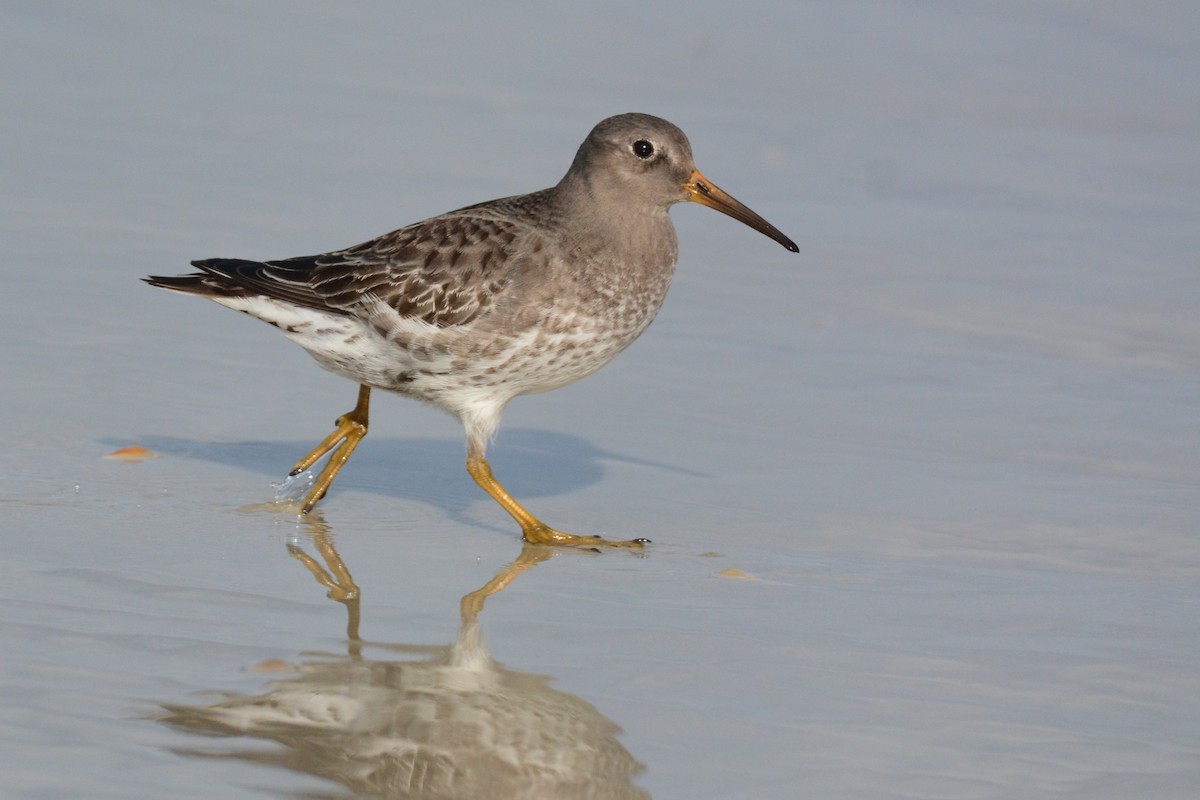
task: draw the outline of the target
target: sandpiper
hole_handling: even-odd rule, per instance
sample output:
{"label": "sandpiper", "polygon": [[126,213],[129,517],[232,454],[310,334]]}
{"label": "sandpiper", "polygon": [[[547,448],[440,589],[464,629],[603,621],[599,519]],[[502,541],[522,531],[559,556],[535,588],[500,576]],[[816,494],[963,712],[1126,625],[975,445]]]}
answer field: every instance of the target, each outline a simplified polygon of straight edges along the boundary
{"label": "sandpiper", "polygon": [[360,384],[355,408],[337,419],[335,429],[291,469],[297,476],[333,451],[302,502],[302,513],[311,512],[367,431],[370,389],[377,388],[425,401],[457,417],[466,428],[468,473],[521,527],[525,541],[554,545],[640,547],[649,540],[612,541],[562,532],[542,523],[514,499],[494,478],[484,452],[505,407],[514,397],[556,389],[597,371],[633,342],[653,320],[668,290],[677,260],[677,238],[667,209],[680,201],[694,201],[731,216],[798,253],[798,247],[770,223],[713,184],[695,168],[688,138],[677,126],[651,115],[630,113],[603,119],[586,137],[562,181],[552,188],[477,204],[412,224],[358,245],[319,255],[267,261],[216,258],[191,262],[200,272],[178,277],[150,276],[151,285],[204,297],[267,322],[309,352],[322,367]]}

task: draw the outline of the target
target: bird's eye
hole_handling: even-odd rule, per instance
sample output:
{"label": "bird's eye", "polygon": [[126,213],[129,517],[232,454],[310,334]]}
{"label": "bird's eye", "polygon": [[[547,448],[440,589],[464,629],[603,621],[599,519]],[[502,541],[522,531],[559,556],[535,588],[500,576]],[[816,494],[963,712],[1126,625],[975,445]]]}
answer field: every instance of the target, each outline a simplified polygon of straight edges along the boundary
{"label": "bird's eye", "polygon": [[633,143],[632,150],[637,157],[644,160],[650,158],[654,153],[655,148],[649,141],[643,140],[638,140]]}

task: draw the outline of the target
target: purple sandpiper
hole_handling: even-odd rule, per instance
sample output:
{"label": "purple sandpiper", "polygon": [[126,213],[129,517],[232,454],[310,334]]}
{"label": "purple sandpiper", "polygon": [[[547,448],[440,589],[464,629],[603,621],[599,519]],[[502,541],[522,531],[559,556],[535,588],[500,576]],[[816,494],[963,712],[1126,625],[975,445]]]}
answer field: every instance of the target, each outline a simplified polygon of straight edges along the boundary
{"label": "purple sandpiper", "polygon": [[677,126],[651,115],[628,113],[602,120],[586,137],[562,181],[552,188],[477,204],[412,224],[358,245],[319,255],[267,261],[215,258],[191,262],[200,272],[178,277],[149,276],[151,285],[204,297],[267,322],[309,352],[322,367],[360,384],[356,407],[338,418],[334,430],[292,468],[295,477],[333,451],[303,500],[302,513],[311,512],[367,431],[370,390],[376,387],[429,403],[459,418],[467,432],[467,472],[521,527],[525,541],[555,545],[641,547],[647,540],[612,541],[557,531],[530,514],[495,480],[484,452],[506,406],[514,397],[556,389],[594,373],[632,343],[650,325],[666,295],[676,265],[678,246],[668,209],[677,202],[693,201],[725,213],[798,253],[798,247],[771,224],[713,184],[695,168],[689,140]]}

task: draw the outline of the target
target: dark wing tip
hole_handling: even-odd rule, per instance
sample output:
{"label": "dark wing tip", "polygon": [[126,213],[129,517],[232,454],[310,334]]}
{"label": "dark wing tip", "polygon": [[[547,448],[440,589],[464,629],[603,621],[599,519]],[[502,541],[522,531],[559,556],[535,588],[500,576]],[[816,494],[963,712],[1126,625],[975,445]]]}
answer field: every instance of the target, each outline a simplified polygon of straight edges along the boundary
{"label": "dark wing tip", "polygon": [[190,262],[203,271],[186,275],[170,276],[151,275],[141,279],[152,286],[169,290],[204,296],[241,296],[250,292],[238,281],[234,270],[223,271],[217,268],[240,263],[233,260],[223,259],[211,259]]}
{"label": "dark wing tip", "polygon": [[152,275],[141,278],[141,280],[152,286],[161,288],[177,290],[185,290],[198,287],[201,283],[202,275],[198,274],[193,275],[173,276],[162,276]]}

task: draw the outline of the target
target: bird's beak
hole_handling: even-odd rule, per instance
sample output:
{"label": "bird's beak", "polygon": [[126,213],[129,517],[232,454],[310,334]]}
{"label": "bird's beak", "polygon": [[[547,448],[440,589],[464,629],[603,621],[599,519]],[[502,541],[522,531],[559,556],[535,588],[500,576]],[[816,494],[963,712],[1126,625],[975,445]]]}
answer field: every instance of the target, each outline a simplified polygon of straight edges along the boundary
{"label": "bird's beak", "polygon": [[790,239],[763,218],[712,183],[697,170],[694,170],[682,187],[687,194],[686,199],[714,209],[743,223],[778,242],[791,252],[799,252],[798,246]]}

